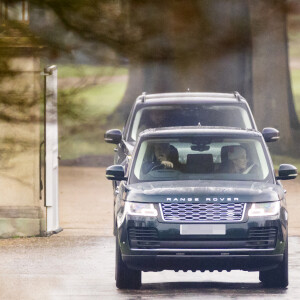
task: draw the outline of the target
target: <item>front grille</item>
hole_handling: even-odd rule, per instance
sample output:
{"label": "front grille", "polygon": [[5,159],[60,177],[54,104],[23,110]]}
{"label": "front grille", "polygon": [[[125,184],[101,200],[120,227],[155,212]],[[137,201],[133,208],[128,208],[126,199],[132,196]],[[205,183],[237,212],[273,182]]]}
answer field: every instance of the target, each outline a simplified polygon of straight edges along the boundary
{"label": "front grille", "polygon": [[234,222],[242,221],[245,204],[243,203],[181,203],[160,203],[161,207],[162,215],[164,221],[171,222]]}
{"label": "front grille", "polygon": [[246,246],[250,248],[259,249],[274,248],[276,244],[277,236],[277,228],[275,227],[255,227],[257,228],[252,228],[249,230],[248,237],[247,245]]}
{"label": "front grille", "polygon": [[158,240],[158,233],[156,229],[155,228],[147,227],[149,228],[143,227],[130,227],[132,228],[128,228],[128,234],[130,245],[133,248],[146,249],[156,248],[160,247],[160,244]]}

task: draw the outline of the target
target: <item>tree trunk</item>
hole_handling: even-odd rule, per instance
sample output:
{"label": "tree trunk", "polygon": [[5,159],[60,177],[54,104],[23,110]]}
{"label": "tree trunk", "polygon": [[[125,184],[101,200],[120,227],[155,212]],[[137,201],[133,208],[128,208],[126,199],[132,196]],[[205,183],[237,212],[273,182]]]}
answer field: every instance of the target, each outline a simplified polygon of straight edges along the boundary
{"label": "tree trunk", "polygon": [[289,99],[291,95],[289,92],[291,88],[290,84],[286,37],[286,23],[284,5],[285,0],[250,0],[249,4],[251,15],[253,50],[252,62],[253,68],[253,104],[254,116],[260,130],[268,126],[276,127],[281,132],[281,140],[272,148],[279,152],[286,152],[293,146],[292,131],[291,133],[290,120]]}
{"label": "tree trunk", "polygon": [[[131,25],[135,28],[139,28],[141,35],[145,37],[136,50],[135,55],[131,60],[128,86],[123,100],[116,111],[123,116],[127,115],[130,108],[137,96],[143,92],[150,93],[167,92],[194,91],[227,92],[238,91],[248,98],[252,99],[251,52],[251,36],[249,22],[250,22],[248,8],[246,0],[236,0],[168,1],[161,2],[151,1],[141,2],[132,0],[130,14]],[[159,24],[159,28],[155,28],[152,23]],[[148,19],[144,17],[146,10]]]}
{"label": "tree trunk", "polygon": [[291,125],[297,128],[298,122],[292,98],[288,59],[285,0],[191,0],[181,1],[167,0],[163,2],[131,0],[129,6],[131,26],[140,34],[139,41],[131,59],[129,84],[122,102],[116,111],[123,116],[127,115],[132,104],[138,95],[144,92],[148,93],[189,91],[228,92],[239,91],[248,101],[253,110],[256,121],[260,130],[266,127],[277,127],[281,133],[281,141],[273,147],[277,152],[285,152],[295,146],[292,136]]}

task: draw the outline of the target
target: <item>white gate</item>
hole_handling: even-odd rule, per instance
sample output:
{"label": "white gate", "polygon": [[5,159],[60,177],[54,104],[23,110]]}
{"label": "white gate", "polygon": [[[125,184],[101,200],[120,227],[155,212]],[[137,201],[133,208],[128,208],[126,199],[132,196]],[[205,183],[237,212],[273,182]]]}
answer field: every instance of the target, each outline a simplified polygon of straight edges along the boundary
{"label": "white gate", "polygon": [[45,114],[44,118],[45,122],[44,126],[45,146],[45,172],[44,176],[45,186],[44,195],[46,210],[46,234],[49,235],[60,232],[62,230],[59,225],[59,214],[58,177],[58,131],[57,108],[57,66],[49,66],[44,69],[44,82],[45,104]]}

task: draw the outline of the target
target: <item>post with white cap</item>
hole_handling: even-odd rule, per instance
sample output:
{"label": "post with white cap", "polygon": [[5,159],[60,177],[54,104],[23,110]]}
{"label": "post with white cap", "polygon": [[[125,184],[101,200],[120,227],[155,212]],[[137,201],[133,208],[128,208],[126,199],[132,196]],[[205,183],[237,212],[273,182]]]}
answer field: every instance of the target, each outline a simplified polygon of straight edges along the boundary
{"label": "post with white cap", "polygon": [[50,235],[62,231],[59,225],[59,217],[58,206],[59,202],[58,183],[58,129],[57,106],[57,67],[54,65],[45,68],[44,73],[45,95],[44,93],[45,109],[45,124],[44,128],[45,142],[45,187],[44,194],[45,192],[46,222],[46,235]]}

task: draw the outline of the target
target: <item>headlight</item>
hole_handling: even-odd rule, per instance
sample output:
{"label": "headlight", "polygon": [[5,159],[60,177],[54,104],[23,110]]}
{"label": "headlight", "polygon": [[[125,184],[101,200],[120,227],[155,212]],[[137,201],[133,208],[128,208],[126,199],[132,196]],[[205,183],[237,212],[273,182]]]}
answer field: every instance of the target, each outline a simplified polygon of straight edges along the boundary
{"label": "headlight", "polygon": [[152,216],[157,217],[158,213],[153,204],[149,203],[143,203],[125,202],[125,205],[121,207],[120,208],[117,215],[117,225],[119,229],[123,223],[125,219],[126,215],[145,216]]}
{"label": "headlight", "polygon": [[148,216],[154,216],[154,217],[158,215],[158,213],[153,204],[149,203],[140,203],[130,202],[126,202],[125,206],[126,208],[127,214],[133,215]]}
{"label": "headlight", "polygon": [[248,213],[248,216],[270,216],[279,214],[280,208],[280,201],[275,201],[277,202],[258,203],[252,203],[251,207]]}

